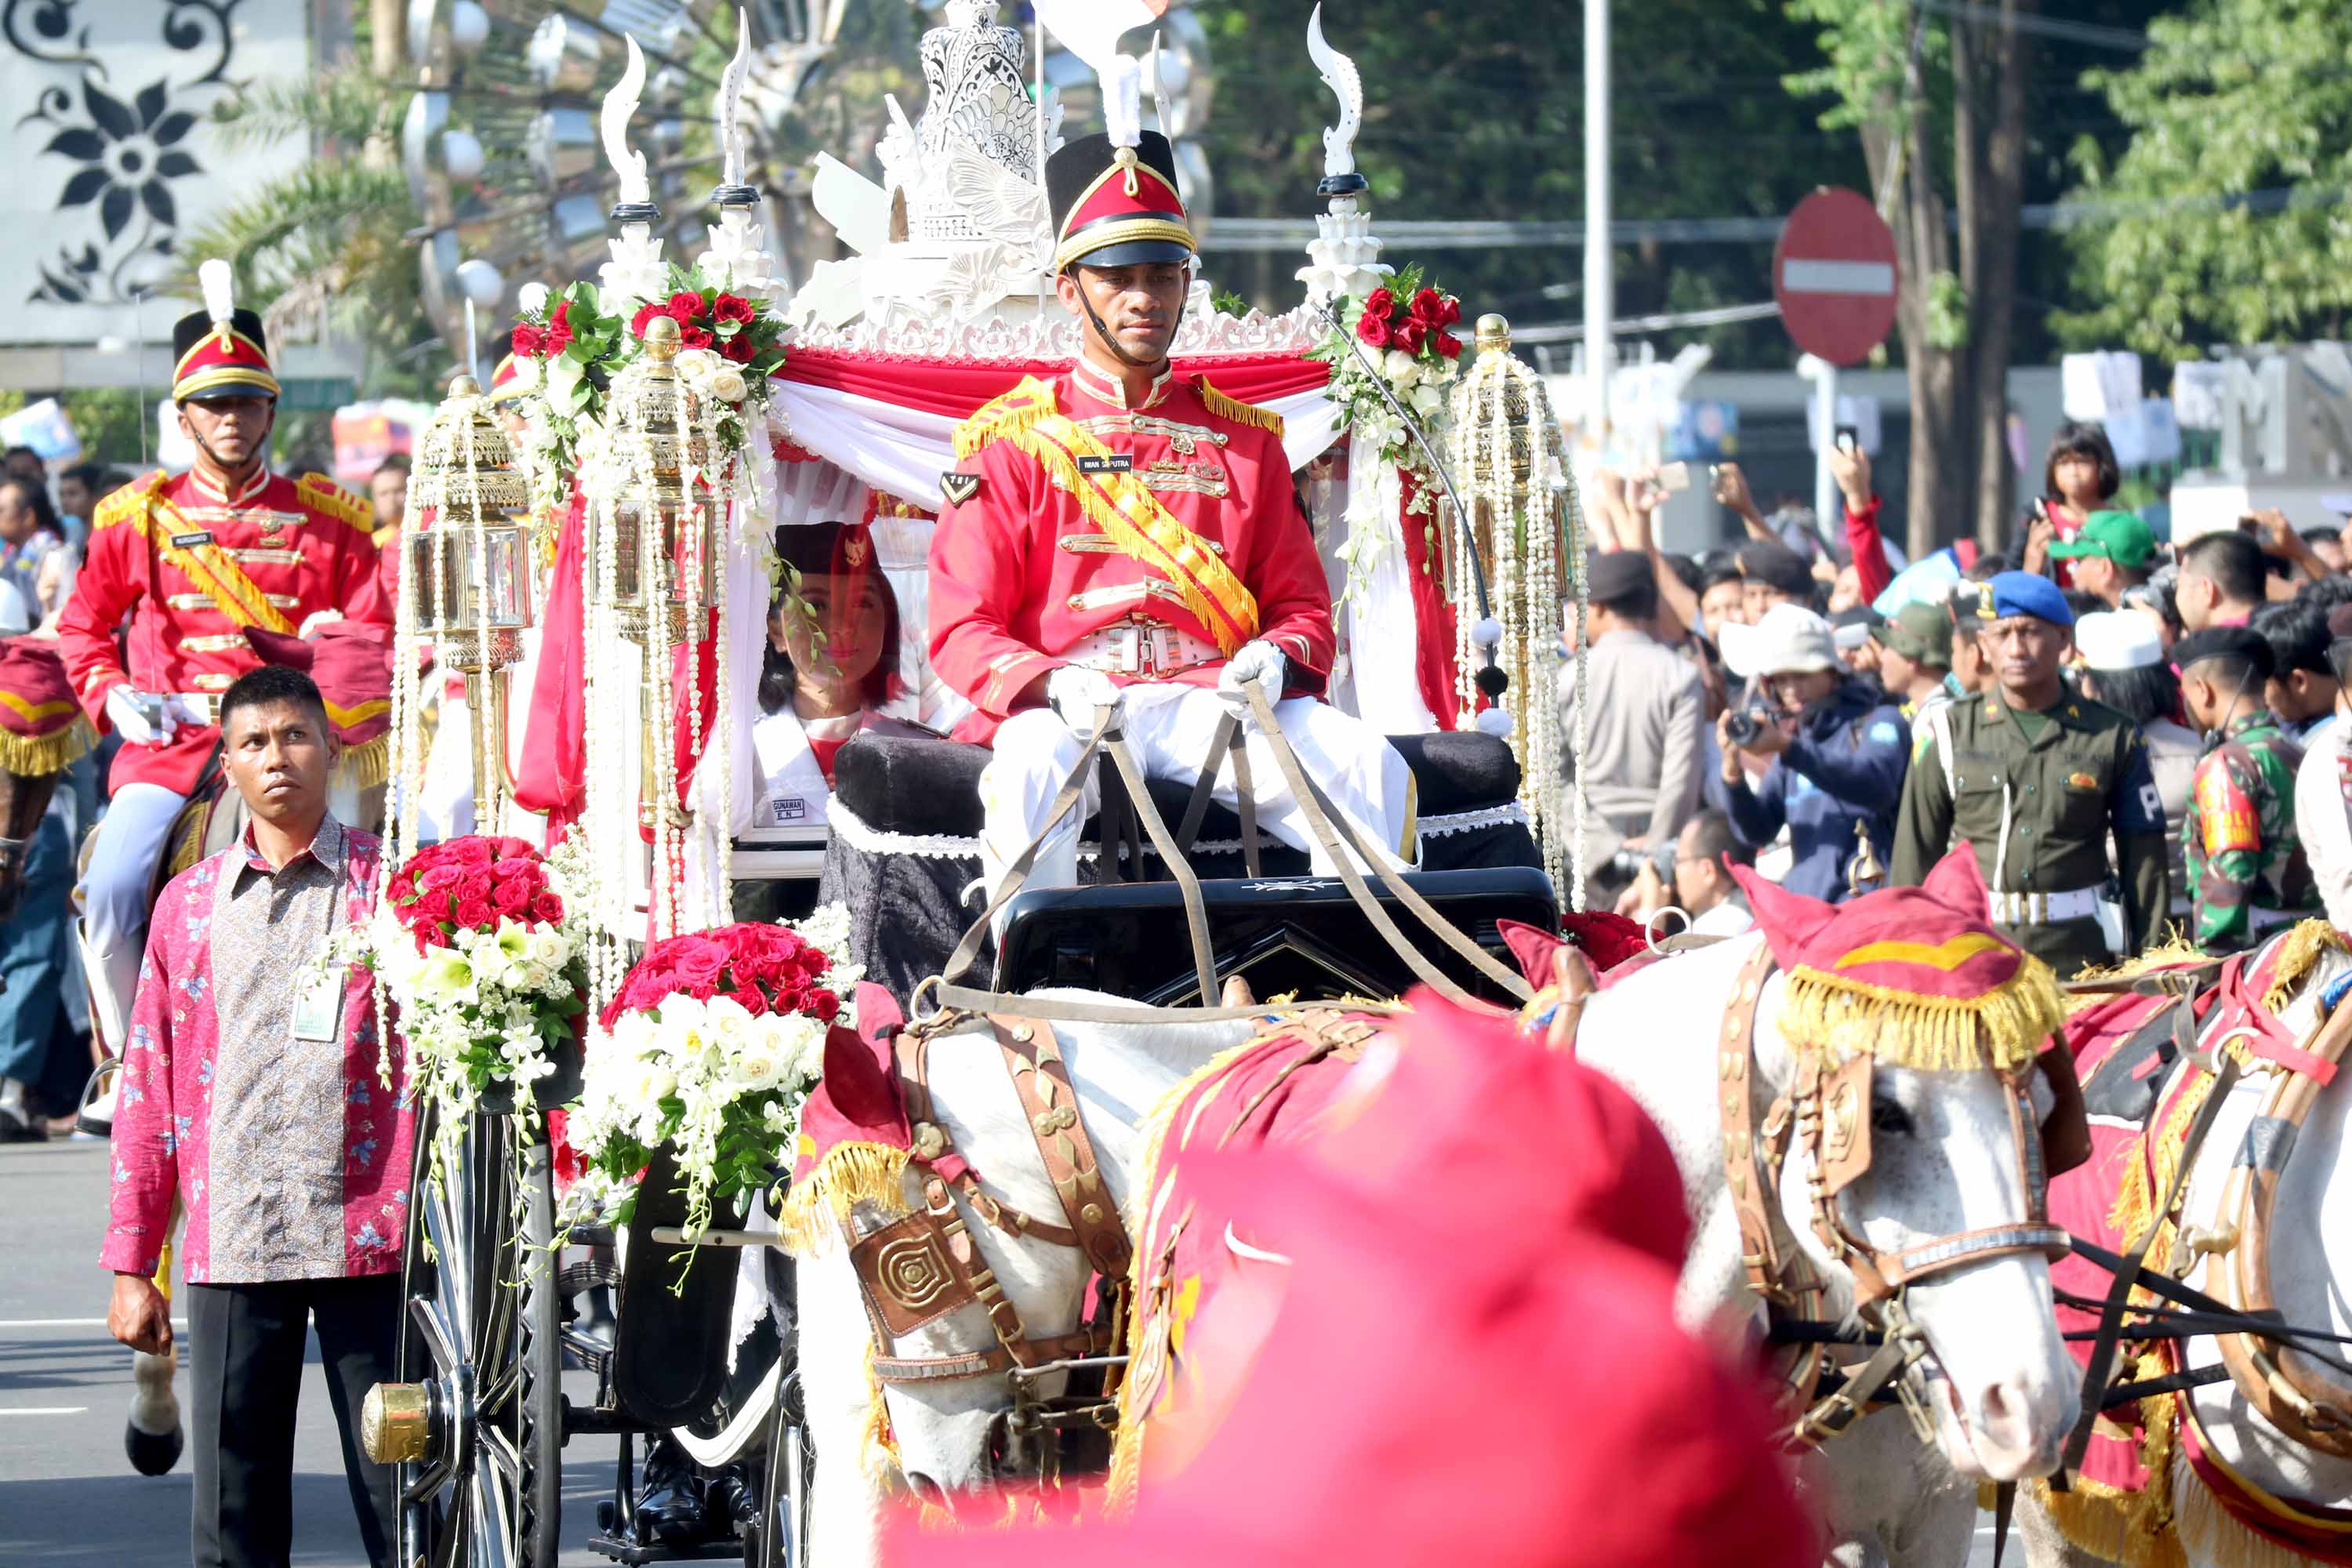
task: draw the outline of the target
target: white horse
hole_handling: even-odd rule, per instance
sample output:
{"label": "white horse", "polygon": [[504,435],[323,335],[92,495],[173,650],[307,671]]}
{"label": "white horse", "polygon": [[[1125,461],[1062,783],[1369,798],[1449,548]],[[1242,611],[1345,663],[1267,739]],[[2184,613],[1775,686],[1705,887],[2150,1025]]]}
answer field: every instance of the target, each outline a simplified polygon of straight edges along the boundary
{"label": "white horse", "polygon": [[[1907,1304],[1933,1352],[1940,1457],[1921,1448],[1900,1412],[1868,1416],[1808,1466],[1810,1485],[1843,1568],[1882,1563],[1939,1568],[1963,1562],[1972,1527],[1974,1479],[2010,1479],[2050,1471],[2074,1415],[2077,1376],[2055,1327],[2047,1264],[2037,1255],[1993,1258],[1912,1287]],[[1664,1130],[1681,1166],[1696,1227],[1679,1305],[1685,1324],[1742,1337],[1763,1315],[1743,1273],[1717,1121],[1716,1036],[1753,936],[1661,963],[1590,1002],[1580,1032],[1580,1057],[1626,1087]],[[1880,1068],[1873,1099],[1874,1164],[1843,1195],[1848,1222],[1885,1252],[2023,1216],[2027,1207],[2004,1088],[1992,1072],[1934,1073]],[[821,1561],[870,1562],[880,1482],[865,1468],[869,1324],[845,1250],[836,1245],[803,1265],[801,1345],[819,1467],[814,1549]],[[1125,1205],[1139,1153],[1134,1129],[1162,1091],[1249,1032],[1247,1025],[1114,1029],[1056,1027],[1110,1193]],[[934,1045],[930,1075],[937,1113],[997,1197],[1037,1215],[1059,1212],[991,1034],[951,1034]],[[968,1494],[990,1482],[989,1425],[1010,1403],[1002,1377],[887,1385],[883,1395],[908,1485],[927,1500],[996,1512]],[[971,1232],[1032,1336],[1067,1332],[1079,1322],[1086,1272],[1074,1252],[1008,1237],[967,1213]],[[1805,1209],[1803,1154],[1793,1152],[1782,1175],[1788,1247],[1806,1253],[1833,1289],[1826,1315],[1844,1316],[1853,1300],[1851,1278],[1815,1240]],[[1756,1016],[1757,1110],[1790,1082],[1796,1061],[1777,1028],[1782,985],[1776,975]],[[898,1342],[898,1354],[944,1355],[994,1344],[985,1315],[969,1308]]]}
{"label": "white horse", "polygon": [[[2352,1332],[2352,1166],[2342,1159],[2352,1095],[2340,1084],[2322,1091],[2294,1142],[2272,1213],[2270,1265],[2273,1296],[2285,1323],[2341,1336]],[[2296,1443],[2263,1418],[2232,1382],[2221,1381],[2192,1390],[2189,1404],[2214,1455],[2242,1478],[2278,1499],[2335,1510],[2352,1510],[2352,1463]],[[2274,1075],[2259,1071],[2246,1073],[2221,1108],[2190,1170],[2182,1204],[2180,1235],[2219,1238],[2229,1217],[2221,1213],[2223,1192]],[[2309,1561],[2272,1548],[2224,1512],[2175,1445],[2170,1479],[2177,1541],[2191,1568]],[[2329,949],[2277,1016],[2298,1040],[2308,1041],[2319,1021],[2319,996],[2326,983],[2352,966],[2352,956]],[[2021,1499],[2021,1515],[2032,1564],[2077,1566],[2107,1561],[2066,1542],[2030,1497]],[[2237,1300],[2223,1275],[2235,1261],[2226,1252],[2202,1254],[2182,1281],[2210,1295]],[[2318,1388],[2331,1388],[2338,1408],[2352,1407],[2352,1391],[2343,1377],[2289,1350],[2280,1359]],[[2185,1361],[2190,1371],[2219,1366],[2223,1359],[2216,1340],[2206,1335],[2187,1342]],[[2202,1045],[2211,1047],[2219,1038],[2210,1026]],[[2331,1353],[2348,1360],[2341,1344]]]}
{"label": "white horse", "polygon": [[[845,1568],[877,1561],[875,1530],[887,1493],[900,1481],[920,1500],[950,1509],[987,1510],[979,1496],[991,1486],[990,1426],[1009,1404],[1001,1375],[892,1384],[885,1392],[902,1477],[878,1474],[868,1440],[872,1332],[846,1248],[836,1242],[798,1264],[799,1353],[812,1442],[817,1459],[810,1545],[812,1561]],[[1139,1127],[1160,1099],[1219,1052],[1249,1037],[1255,1026],[1244,1020],[1226,1023],[1055,1026],[1055,1033],[1108,1191],[1124,1215],[1141,1154]],[[990,1194],[1028,1214],[1057,1221],[1062,1212],[992,1033],[984,1024],[969,1024],[932,1038],[927,1071],[937,1120],[969,1156]],[[1079,1326],[1089,1268],[1072,1249],[1015,1242],[966,1209],[963,1215],[982,1255],[1034,1338],[1068,1334]],[[978,1307],[967,1307],[895,1342],[898,1355],[942,1355],[995,1344],[989,1319]],[[1132,1005],[1091,991],[1047,990],[1038,995],[1113,1005]],[[909,1176],[908,1200],[919,1208]]]}
{"label": "white horse", "polygon": [[[2079,1375],[2059,1334],[2047,1262],[2039,1254],[1992,1258],[1909,1287],[1906,1304],[1931,1349],[1937,1450],[1923,1449],[1899,1409],[1873,1414],[1805,1459],[1801,1477],[1841,1567],[1958,1568],[1969,1551],[1977,1479],[2012,1480],[2053,1470],[2076,1411]],[[1664,1131],[1681,1167],[1696,1227],[1677,1300],[1685,1326],[1740,1340],[1762,1324],[1765,1306],[1749,1289],[1724,1164],[1715,1041],[1738,971],[1761,938],[1749,935],[1658,963],[1591,999],[1579,1032],[1579,1058],[1625,1086]],[[1871,1169],[1842,1194],[1849,1222],[1881,1252],[2021,1217],[2027,1210],[2005,1089],[1993,1072],[1921,1072],[1882,1065],[1873,1074]],[[1807,1157],[1799,1140],[1780,1172],[1782,1247],[1801,1250],[1832,1288],[1822,1315],[1837,1319],[1853,1310],[1853,1279],[1815,1236],[1806,1198]],[[1753,1028],[1756,1110],[1790,1086],[1797,1062],[1778,1025],[1786,977],[1777,971],[1766,985]],[[2036,1119],[2049,1112],[2049,1090],[2035,1079]]]}

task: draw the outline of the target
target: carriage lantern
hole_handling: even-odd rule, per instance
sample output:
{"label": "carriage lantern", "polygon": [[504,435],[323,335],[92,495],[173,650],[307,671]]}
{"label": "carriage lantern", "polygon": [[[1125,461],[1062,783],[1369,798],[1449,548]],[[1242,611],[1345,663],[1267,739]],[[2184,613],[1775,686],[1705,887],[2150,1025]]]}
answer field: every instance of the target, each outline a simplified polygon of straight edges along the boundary
{"label": "carriage lantern", "polygon": [[[496,821],[496,805],[505,792],[509,670],[521,657],[521,633],[532,625],[528,477],[517,468],[511,444],[471,374],[459,374],[420,440],[403,541],[401,626],[409,647],[430,644],[439,662],[463,672],[468,710],[477,716],[471,769],[478,820]],[[405,733],[395,740],[396,755],[405,758],[412,745]]]}
{"label": "carriage lantern", "polygon": [[1465,724],[1478,708],[1482,634],[1496,637],[1496,667],[1507,679],[1499,691],[1483,694],[1508,710],[1510,740],[1522,769],[1521,800],[1547,869],[1559,884],[1563,868],[1572,870],[1572,907],[1582,910],[1584,795],[1580,773],[1572,856],[1566,855],[1554,784],[1561,775],[1560,738],[1550,710],[1557,687],[1562,608],[1575,605],[1580,734],[1584,724],[1583,679],[1585,535],[1576,487],[1566,468],[1563,438],[1540,376],[1511,353],[1510,326],[1500,315],[1486,314],[1475,323],[1475,360],[1451,395],[1451,468],[1459,477],[1475,547],[1486,568],[1496,625],[1479,628],[1472,577],[1459,556],[1449,562],[1449,588],[1460,628],[1456,658]]}
{"label": "carriage lantern", "polygon": [[589,560],[597,563],[603,599],[617,615],[624,636],[645,642],[655,606],[666,608],[669,644],[684,640],[688,609],[713,605],[718,593],[717,507],[703,495],[702,476],[712,458],[705,435],[701,396],[680,379],[675,362],[682,347],[679,327],[668,317],[655,317],[646,329],[644,355],[628,384],[616,389],[608,443],[628,478],[607,507],[591,506],[584,521]]}

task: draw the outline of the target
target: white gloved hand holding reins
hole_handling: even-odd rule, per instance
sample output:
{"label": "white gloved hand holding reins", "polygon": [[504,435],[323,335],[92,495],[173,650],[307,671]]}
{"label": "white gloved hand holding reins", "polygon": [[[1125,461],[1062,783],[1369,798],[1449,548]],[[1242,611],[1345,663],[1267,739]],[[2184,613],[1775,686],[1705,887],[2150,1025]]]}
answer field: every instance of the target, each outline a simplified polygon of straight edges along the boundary
{"label": "white gloved hand holding reins", "polygon": [[106,697],[104,708],[110,721],[126,743],[153,745],[171,741],[175,726],[168,699],[139,691],[126,684],[115,687]]}
{"label": "white gloved hand holding reins", "polygon": [[1255,640],[1244,645],[1223,667],[1216,689],[1219,699],[1236,715],[1245,718],[1250,714],[1244,683],[1255,679],[1270,704],[1280,701],[1286,683],[1287,662],[1286,657],[1269,641]]}
{"label": "white gloved hand holding reins", "polygon": [[1120,689],[1106,673],[1085,666],[1068,665],[1055,668],[1046,679],[1045,694],[1052,710],[1082,742],[1091,738],[1120,700]]}

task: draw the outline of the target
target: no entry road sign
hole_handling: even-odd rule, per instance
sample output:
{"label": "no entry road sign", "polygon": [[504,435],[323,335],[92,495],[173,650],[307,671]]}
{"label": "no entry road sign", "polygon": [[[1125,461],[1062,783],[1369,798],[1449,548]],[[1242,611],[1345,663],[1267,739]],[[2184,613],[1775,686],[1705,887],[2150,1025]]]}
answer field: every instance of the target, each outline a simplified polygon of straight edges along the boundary
{"label": "no entry road sign", "polygon": [[1774,255],[1774,289],[1786,327],[1799,348],[1835,365],[1861,363],[1885,338],[1895,319],[1897,270],[1894,236],[1865,196],[1843,188],[1821,188],[1804,199],[1786,221]]}

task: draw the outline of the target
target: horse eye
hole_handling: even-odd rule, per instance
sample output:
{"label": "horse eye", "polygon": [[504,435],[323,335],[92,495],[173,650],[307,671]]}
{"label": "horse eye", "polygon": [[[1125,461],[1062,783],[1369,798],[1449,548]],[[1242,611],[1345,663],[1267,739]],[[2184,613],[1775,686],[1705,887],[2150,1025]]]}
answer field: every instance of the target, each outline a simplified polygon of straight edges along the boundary
{"label": "horse eye", "polygon": [[1897,1102],[1890,1099],[1874,1099],[1871,1115],[1874,1133],[1890,1136],[1907,1137],[1913,1135],[1915,1129],[1908,1112]]}

